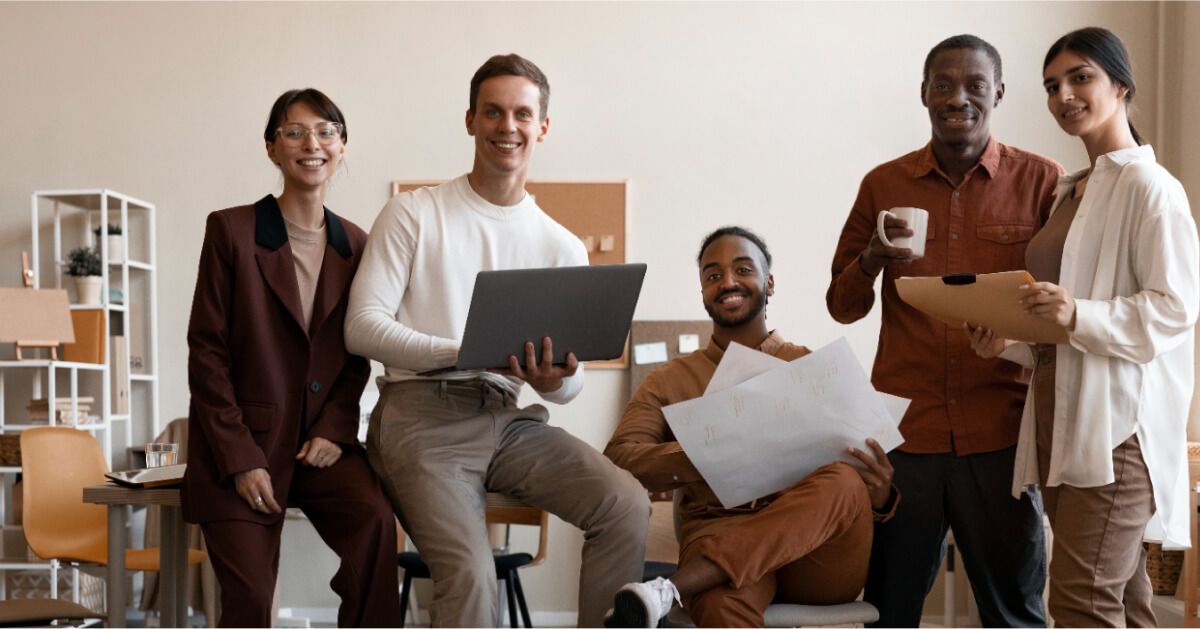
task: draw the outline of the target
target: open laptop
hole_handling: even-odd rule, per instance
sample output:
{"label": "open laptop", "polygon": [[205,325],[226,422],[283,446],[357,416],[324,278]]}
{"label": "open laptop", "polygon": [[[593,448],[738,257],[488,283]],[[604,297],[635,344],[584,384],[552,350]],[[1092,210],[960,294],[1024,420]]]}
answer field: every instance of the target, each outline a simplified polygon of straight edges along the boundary
{"label": "open laptop", "polygon": [[535,342],[536,357],[541,358],[541,338],[549,336],[553,342],[553,362],[565,365],[567,352],[574,353],[579,361],[615,359],[622,355],[646,270],[646,264],[607,265],[487,271],[478,272],[456,366],[423,372],[417,375],[432,375],[453,371],[509,367],[508,357],[515,354],[524,366],[525,341]]}

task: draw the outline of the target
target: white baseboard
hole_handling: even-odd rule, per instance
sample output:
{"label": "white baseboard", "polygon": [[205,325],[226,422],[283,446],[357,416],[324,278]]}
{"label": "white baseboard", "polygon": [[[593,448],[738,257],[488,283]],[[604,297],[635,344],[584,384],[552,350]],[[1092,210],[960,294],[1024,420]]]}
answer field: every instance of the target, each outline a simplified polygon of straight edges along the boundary
{"label": "white baseboard", "polygon": [[561,612],[539,611],[533,611],[531,615],[532,624],[536,627],[575,627],[578,622],[578,613],[566,611]]}
{"label": "white baseboard", "polygon": [[[292,607],[279,609],[276,627],[305,627],[315,624],[335,625],[337,620],[337,609],[329,607]],[[577,612],[563,611],[531,611],[531,619],[534,627],[576,627],[578,616]],[[417,615],[417,626],[429,626],[429,619],[428,612],[422,608]],[[507,623],[507,611],[500,616],[503,623]]]}

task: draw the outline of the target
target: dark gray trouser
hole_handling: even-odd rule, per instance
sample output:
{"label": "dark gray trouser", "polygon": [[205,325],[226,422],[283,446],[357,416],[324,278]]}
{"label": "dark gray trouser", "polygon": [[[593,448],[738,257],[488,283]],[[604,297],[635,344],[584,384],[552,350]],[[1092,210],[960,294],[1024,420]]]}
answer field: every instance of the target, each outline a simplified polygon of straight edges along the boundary
{"label": "dark gray trouser", "polygon": [[627,472],[617,467],[594,448],[561,429],[547,425],[548,411],[539,404],[520,409],[509,392],[478,379],[464,382],[406,381],[385,386],[368,430],[368,457],[393,503],[402,524],[429,567],[434,583],[434,598],[430,612],[434,626],[498,627],[498,591],[492,553],[484,521],[486,491],[500,492],[547,511],[584,531],[579,593],[579,626],[599,627],[617,589],[627,583],[641,580],[650,509],[647,491]]}
{"label": "dark gray trouser", "polygon": [[924,600],[935,580],[946,549],[944,539],[948,527],[953,531],[955,542],[962,555],[984,627],[1046,627],[1046,617],[1042,596],[1046,580],[1046,558],[1041,499],[1034,489],[1022,495],[1019,501],[1010,497],[1016,446],[995,452],[960,456],[949,454],[913,454],[895,451],[888,454],[895,471],[894,480],[903,497],[893,520],[877,525],[864,598],[879,608],[880,620],[871,626],[890,627],[919,627]]}

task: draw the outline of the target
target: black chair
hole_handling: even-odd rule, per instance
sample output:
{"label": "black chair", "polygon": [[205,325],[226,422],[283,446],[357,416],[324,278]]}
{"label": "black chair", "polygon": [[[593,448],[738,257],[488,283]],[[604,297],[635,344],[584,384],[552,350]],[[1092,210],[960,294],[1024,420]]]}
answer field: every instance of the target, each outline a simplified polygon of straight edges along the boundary
{"label": "black chair", "polygon": [[[517,611],[518,605],[525,628],[532,628],[531,618],[518,574],[518,568],[540,564],[545,560],[548,535],[548,515],[545,511],[524,504],[501,494],[489,493],[487,497],[486,520],[487,525],[500,524],[506,525],[505,548],[494,555],[497,580],[504,580],[510,626],[518,627]],[[428,567],[418,552],[400,552],[398,556],[398,565],[405,571],[401,592],[401,613],[402,623],[406,620],[413,578],[431,578]],[[509,552],[508,531],[513,524],[536,526],[540,527],[537,555]]]}
{"label": "black chair", "polygon": [[648,582],[660,577],[664,578],[668,578],[676,572],[677,568],[677,564],[664,562],[650,561],[645,561],[642,579],[643,582]]}

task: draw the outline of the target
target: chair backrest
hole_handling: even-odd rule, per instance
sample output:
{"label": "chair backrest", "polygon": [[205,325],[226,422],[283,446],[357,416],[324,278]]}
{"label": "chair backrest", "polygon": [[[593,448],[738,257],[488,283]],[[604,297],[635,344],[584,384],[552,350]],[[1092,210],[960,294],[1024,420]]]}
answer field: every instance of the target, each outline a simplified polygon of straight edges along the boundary
{"label": "chair backrest", "polygon": [[548,536],[548,512],[528,505],[505,495],[497,493],[487,493],[486,524],[519,525],[537,526],[540,528],[537,554],[528,565],[537,565],[544,561],[546,555]]}
{"label": "chair backrest", "polygon": [[107,511],[105,506],[83,503],[83,487],[104,483],[107,467],[100,445],[90,433],[72,428],[40,427],[25,430],[20,437],[22,455],[24,532],[31,549],[41,558],[102,563],[107,562]]}
{"label": "chair backrest", "polygon": [[154,443],[176,443],[178,446],[177,463],[187,463],[188,441],[188,417],[182,417],[171,420],[154,439]]}

